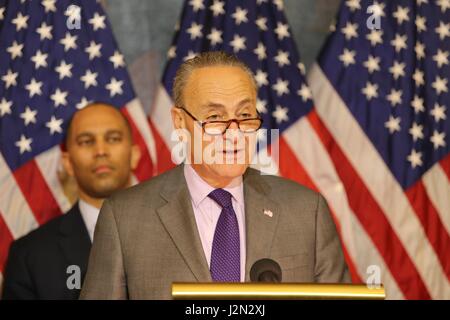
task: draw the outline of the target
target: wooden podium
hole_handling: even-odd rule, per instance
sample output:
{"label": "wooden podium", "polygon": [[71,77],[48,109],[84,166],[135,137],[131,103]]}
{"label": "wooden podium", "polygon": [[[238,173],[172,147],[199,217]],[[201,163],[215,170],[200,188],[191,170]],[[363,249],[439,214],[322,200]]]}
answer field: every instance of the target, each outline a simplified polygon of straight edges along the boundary
{"label": "wooden podium", "polygon": [[340,299],[381,300],[385,299],[385,291],[382,285],[377,288],[370,288],[364,284],[321,284],[313,283],[309,284],[291,283],[172,283],[172,295],[173,299],[206,300],[285,300],[308,299]]}

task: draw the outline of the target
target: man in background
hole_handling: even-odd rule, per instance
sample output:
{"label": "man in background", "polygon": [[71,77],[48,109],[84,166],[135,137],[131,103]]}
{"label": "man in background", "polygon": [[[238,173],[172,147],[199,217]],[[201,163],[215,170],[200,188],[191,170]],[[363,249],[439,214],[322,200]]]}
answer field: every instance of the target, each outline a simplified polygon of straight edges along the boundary
{"label": "man in background", "polygon": [[63,162],[64,167],[68,174],[75,178],[78,187],[79,201],[65,214],[52,220],[25,236],[13,242],[10,249],[4,275],[3,299],[77,299],[80,293],[80,286],[85,276],[94,231],[100,208],[104,200],[116,191],[131,186],[131,172],[137,165],[140,157],[139,148],[133,144],[131,129],[126,119],[116,107],[102,103],[92,103],[74,114],[67,129]]}

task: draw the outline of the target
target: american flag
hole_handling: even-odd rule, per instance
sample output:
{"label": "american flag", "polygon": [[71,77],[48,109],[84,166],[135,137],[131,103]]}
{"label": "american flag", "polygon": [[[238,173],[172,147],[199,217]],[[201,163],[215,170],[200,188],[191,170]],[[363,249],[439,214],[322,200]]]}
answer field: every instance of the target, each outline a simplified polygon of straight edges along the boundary
{"label": "american flag", "polygon": [[[328,172],[333,174],[337,190],[325,182],[321,188],[328,197],[340,223],[342,237],[359,275],[366,275],[368,265],[380,266],[383,280],[390,298],[424,299],[450,299],[450,161],[449,150],[450,120],[447,113],[450,105],[449,81],[450,71],[449,59],[450,45],[450,0],[420,0],[372,1],[348,0],[343,2],[334,29],[320,55],[308,78],[315,100],[314,120],[312,124],[324,147],[324,155],[331,160]],[[343,190],[346,195],[335,195]]]}
{"label": "american flag", "polygon": [[[60,147],[69,118],[77,110],[83,108],[89,101],[101,101],[117,106],[130,121],[134,139],[144,155],[134,173],[135,182],[152,177],[155,154],[155,146],[146,117],[133,91],[123,56],[119,50],[106,17],[98,2],[89,0],[0,1],[0,193],[0,284],[2,271],[11,241],[21,236],[70,208],[70,204],[64,193],[58,177],[61,151]],[[80,13],[79,28],[77,28],[77,9],[72,5],[77,5]]]}
{"label": "american flag", "polygon": [[[446,114],[449,104],[448,82],[449,68],[448,62],[450,17],[448,0],[426,1],[343,1],[338,19],[317,63],[308,75],[310,86],[305,82],[305,67],[301,62],[285,16],[283,2],[279,0],[230,1],[210,0],[190,0],[185,3],[172,45],[168,51],[168,61],[150,118],[155,135],[159,163],[170,163],[171,127],[169,120],[173,76],[182,62],[200,52],[214,50],[224,50],[235,54],[249,65],[254,73],[259,87],[257,106],[267,129],[280,128],[278,173],[320,192],[327,198],[338,228],[353,281],[382,281],[389,299],[450,298],[449,276],[450,272],[449,240],[450,220],[450,161],[448,144],[449,124]],[[366,27],[366,21],[371,17],[380,23],[380,29]]]}

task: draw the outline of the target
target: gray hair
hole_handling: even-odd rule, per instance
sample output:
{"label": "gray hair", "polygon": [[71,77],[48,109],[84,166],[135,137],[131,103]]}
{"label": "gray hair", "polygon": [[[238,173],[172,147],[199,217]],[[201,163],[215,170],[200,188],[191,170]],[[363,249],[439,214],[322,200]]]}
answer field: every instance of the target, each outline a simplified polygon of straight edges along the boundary
{"label": "gray hair", "polygon": [[182,97],[183,91],[192,72],[196,69],[213,66],[226,66],[237,67],[247,73],[251,80],[257,92],[257,85],[253,74],[250,68],[245,63],[238,59],[235,55],[227,53],[223,51],[211,51],[209,52],[204,52],[199,54],[193,58],[188,60],[181,64],[175,75],[173,86],[173,99],[176,106],[183,106],[183,99]]}

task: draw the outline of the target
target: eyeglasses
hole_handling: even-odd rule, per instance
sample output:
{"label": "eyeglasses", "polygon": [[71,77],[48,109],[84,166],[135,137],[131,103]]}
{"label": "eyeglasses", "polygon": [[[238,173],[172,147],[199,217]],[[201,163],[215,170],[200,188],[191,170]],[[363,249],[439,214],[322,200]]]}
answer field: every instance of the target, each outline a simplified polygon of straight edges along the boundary
{"label": "eyeglasses", "polygon": [[183,107],[176,107],[181,109],[187,113],[192,119],[200,123],[202,127],[204,132],[209,135],[223,135],[230,126],[233,121],[238,125],[239,130],[244,133],[253,133],[260,129],[262,125],[263,120],[259,117],[250,118],[242,119],[218,120],[212,120],[200,121],[185,108]]}

